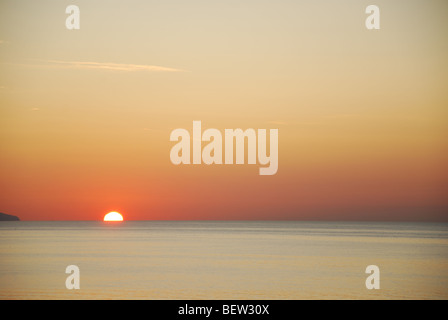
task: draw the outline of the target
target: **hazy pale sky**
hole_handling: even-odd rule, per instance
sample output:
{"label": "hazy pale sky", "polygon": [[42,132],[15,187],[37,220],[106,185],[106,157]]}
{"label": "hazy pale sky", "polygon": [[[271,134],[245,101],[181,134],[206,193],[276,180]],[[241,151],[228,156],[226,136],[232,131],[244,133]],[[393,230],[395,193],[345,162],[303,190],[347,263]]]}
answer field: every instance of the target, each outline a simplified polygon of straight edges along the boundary
{"label": "hazy pale sky", "polygon": [[[109,211],[120,211],[128,219],[356,219],[447,220],[448,161],[448,40],[447,1],[358,1],[286,1],[35,1],[0,1],[0,212],[15,214],[26,220],[97,220]],[[204,128],[279,129],[279,169],[275,176],[258,176],[258,165],[174,166],[170,161],[170,132],[178,127],[192,131],[192,120],[201,120]],[[380,7],[381,30],[367,30],[365,9],[370,3]],[[67,30],[65,8],[73,3],[80,7],[80,30]]]}

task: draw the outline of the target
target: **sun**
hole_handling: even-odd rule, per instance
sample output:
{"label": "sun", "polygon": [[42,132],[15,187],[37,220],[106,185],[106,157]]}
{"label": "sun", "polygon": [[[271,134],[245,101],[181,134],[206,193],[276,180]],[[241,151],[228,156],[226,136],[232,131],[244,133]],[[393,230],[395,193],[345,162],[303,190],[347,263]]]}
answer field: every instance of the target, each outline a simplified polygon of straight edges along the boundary
{"label": "sun", "polygon": [[116,212],[108,212],[104,217],[104,221],[123,221],[123,217],[120,213]]}

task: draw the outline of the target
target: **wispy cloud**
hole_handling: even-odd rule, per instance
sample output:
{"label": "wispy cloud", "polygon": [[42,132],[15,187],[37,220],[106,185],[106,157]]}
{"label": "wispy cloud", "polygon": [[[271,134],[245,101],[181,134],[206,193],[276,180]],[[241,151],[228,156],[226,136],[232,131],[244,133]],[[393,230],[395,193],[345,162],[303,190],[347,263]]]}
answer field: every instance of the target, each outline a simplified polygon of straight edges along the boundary
{"label": "wispy cloud", "polygon": [[358,114],[354,114],[340,113],[342,114],[337,114],[327,115],[326,118],[337,118],[341,119],[342,118],[350,118],[359,116]]}
{"label": "wispy cloud", "polygon": [[288,123],[283,121],[269,121],[266,123],[277,125],[288,125]]}
{"label": "wispy cloud", "polygon": [[108,70],[110,71],[133,72],[185,72],[185,70],[167,67],[151,65],[124,64],[114,63],[95,62],[75,61],[51,60],[34,60],[33,59],[34,63],[7,63],[3,62],[2,64],[5,64],[18,66],[32,68],[51,68],[74,69]]}
{"label": "wispy cloud", "polygon": [[47,60],[43,62],[52,67],[66,68],[81,69],[95,69],[117,71],[133,72],[137,71],[156,72],[180,72],[185,70],[160,66],[150,65],[124,64],[113,63],[95,62],[70,61],[52,60]]}

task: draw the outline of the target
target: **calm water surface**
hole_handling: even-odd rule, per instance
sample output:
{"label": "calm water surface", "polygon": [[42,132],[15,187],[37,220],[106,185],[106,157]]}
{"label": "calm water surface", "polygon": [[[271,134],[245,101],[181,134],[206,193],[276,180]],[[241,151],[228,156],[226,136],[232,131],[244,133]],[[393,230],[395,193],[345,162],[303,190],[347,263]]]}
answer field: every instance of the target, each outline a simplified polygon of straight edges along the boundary
{"label": "calm water surface", "polygon": [[[0,222],[0,299],[448,299],[448,224],[414,223],[300,222],[195,222],[130,221],[120,223],[90,222]],[[81,290],[66,290],[65,285],[67,265],[76,265],[80,268]],[[367,290],[365,268],[372,263],[380,268],[380,290]]]}

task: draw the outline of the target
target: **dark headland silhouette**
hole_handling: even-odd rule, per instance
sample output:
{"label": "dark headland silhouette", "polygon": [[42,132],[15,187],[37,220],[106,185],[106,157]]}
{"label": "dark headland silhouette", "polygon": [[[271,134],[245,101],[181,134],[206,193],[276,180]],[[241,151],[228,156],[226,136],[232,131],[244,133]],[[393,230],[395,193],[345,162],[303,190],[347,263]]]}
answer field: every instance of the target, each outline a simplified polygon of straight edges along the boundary
{"label": "dark headland silhouette", "polygon": [[20,220],[17,216],[11,215],[10,215],[3,213],[0,212],[0,221],[20,221]]}

